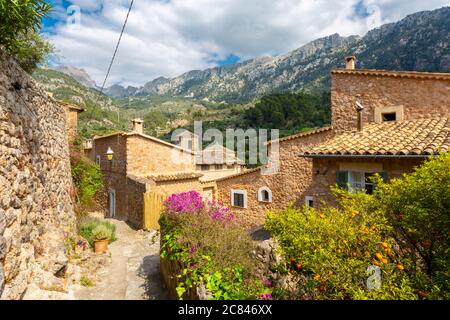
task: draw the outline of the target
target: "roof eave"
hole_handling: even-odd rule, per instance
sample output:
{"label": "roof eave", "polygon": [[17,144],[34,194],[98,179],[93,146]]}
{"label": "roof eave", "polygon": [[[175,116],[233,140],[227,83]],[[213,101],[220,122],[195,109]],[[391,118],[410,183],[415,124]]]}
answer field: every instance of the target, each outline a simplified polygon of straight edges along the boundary
{"label": "roof eave", "polygon": [[436,156],[436,154],[424,155],[352,155],[346,154],[348,155],[320,154],[300,154],[299,157],[310,158],[398,158],[409,159],[407,158],[415,159],[419,158],[420,159],[425,159],[431,156]]}

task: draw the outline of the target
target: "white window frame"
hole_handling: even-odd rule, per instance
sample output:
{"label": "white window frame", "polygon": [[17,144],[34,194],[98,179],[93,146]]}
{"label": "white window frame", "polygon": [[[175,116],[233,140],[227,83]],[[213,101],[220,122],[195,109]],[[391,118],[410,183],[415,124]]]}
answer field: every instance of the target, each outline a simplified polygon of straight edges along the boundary
{"label": "white window frame", "polygon": [[101,156],[100,155],[96,155],[96,163],[97,165],[101,165]]}
{"label": "white window frame", "polygon": [[[232,189],[230,193],[231,199],[231,206],[236,208],[240,208],[247,209],[247,191],[245,190]],[[234,203],[234,194],[242,194],[244,198],[243,201],[243,207],[239,206],[236,206]]]}
{"label": "white window frame", "polygon": [[[272,192],[266,185],[265,187],[261,187],[258,191],[257,196],[258,201],[261,202],[268,203],[272,203]],[[267,191],[269,196],[269,200],[264,200],[262,194],[263,191]]]}
{"label": "white window frame", "polygon": [[312,196],[305,196],[305,204],[308,208],[312,208],[311,207],[309,203],[311,200],[313,203],[313,207],[314,205],[314,197]]}
{"label": "white window frame", "polygon": [[[361,171],[357,171],[353,170],[348,172],[348,175],[347,179],[349,183],[349,187],[350,191],[362,191],[366,190],[366,185],[373,185],[373,183],[367,183],[365,178],[366,174],[374,174],[377,172]],[[358,180],[353,179],[352,174],[359,174],[361,175]]]}

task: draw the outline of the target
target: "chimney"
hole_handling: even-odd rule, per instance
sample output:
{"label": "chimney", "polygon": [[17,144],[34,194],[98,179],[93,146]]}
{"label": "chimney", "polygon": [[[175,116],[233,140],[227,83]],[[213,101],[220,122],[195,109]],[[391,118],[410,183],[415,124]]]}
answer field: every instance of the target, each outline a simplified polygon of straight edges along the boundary
{"label": "chimney", "polygon": [[138,118],[132,120],[132,131],[136,133],[143,134],[143,120]]}
{"label": "chimney", "polygon": [[346,69],[349,70],[355,70],[356,62],[356,56],[347,56],[345,59],[346,65]]}
{"label": "chimney", "polygon": [[357,126],[358,131],[363,131],[363,115],[364,107],[361,103],[357,101],[356,104],[356,109],[358,114],[357,121],[358,121]]}

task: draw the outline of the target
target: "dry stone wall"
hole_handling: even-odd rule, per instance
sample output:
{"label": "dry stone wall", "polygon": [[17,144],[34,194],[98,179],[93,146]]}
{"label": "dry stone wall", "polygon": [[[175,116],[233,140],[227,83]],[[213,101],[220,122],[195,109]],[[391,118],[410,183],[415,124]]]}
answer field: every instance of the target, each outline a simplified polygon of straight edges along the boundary
{"label": "dry stone wall", "polygon": [[67,235],[74,231],[75,221],[72,198],[73,190],[71,177],[65,111],[51,98],[10,58],[0,50],[0,295],[1,299],[21,299],[32,281],[40,288],[53,287],[62,281],[67,263],[64,240]]}

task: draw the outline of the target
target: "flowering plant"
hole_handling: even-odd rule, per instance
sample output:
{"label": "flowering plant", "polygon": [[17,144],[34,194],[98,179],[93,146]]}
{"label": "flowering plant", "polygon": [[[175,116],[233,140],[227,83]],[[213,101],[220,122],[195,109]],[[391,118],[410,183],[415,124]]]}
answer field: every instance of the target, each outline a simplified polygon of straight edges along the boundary
{"label": "flowering plant", "polygon": [[201,196],[198,192],[194,191],[189,191],[191,192],[187,192],[174,194],[164,201],[167,213],[171,213],[188,214],[197,213],[204,208],[204,204],[203,200]]}

